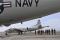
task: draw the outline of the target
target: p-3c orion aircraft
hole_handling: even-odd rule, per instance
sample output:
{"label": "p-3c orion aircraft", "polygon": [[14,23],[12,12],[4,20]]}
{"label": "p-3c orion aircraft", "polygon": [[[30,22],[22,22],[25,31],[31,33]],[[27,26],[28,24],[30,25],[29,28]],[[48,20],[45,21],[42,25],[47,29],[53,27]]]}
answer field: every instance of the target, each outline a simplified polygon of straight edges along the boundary
{"label": "p-3c orion aircraft", "polygon": [[23,28],[25,27],[21,28],[17,28],[13,27],[15,28],[10,28],[6,27],[7,29],[2,32],[6,32],[6,34],[9,33],[16,32],[20,35],[21,34],[22,36],[23,32],[26,32],[31,31],[29,32],[34,31],[36,31],[43,28],[47,27],[48,27],[50,26],[46,26],[42,27],[40,20],[39,21],[38,19],[37,24],[33,25],[34,26]]}
{"label": "p-3c orion aircraft", "polygon": [[10,26],[9,25],[11,24],[21,22],[22,25],[22,22],[27,21],[32,19],[39,18],[52,14],[60,11],[60,0],[0,0],[0,25]]}

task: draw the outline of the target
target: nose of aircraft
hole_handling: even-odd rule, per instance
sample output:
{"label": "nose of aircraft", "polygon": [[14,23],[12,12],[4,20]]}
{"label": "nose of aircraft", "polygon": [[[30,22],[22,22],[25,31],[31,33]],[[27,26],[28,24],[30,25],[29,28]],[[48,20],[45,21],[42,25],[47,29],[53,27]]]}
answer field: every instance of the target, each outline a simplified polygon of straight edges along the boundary
{"label": "nose of aircraft", "polygon": [[3,4],[3,0],[0,0],[0,14],[3,12],[4,8],[2,2]]}

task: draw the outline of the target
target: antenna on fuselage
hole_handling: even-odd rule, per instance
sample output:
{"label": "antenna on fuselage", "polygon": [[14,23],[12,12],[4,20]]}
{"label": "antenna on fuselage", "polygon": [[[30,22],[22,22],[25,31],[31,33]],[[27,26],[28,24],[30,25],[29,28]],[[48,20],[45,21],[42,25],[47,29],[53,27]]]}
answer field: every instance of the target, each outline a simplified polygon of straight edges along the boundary
{"label": "antenna on fuselage", "polygon": [[39,19],[37,22],[38,25],[41,25],[41,23]]}

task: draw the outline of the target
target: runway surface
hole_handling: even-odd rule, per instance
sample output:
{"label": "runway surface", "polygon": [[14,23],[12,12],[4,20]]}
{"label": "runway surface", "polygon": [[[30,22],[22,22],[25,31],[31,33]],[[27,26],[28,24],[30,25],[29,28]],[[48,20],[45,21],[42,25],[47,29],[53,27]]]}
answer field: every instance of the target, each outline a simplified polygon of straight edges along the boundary
{"label": "runway surface", "polygon": [[38,35],[36,34],[35,36],[34,32],[27,32],[22,35],[17,35],[17,33],[9,33],[7,36],[3,34],[0,34],[0,40],[60,40],[60,32],[56,32],[58,33],[55,35],[44,35],[46,34],[42,35]]}

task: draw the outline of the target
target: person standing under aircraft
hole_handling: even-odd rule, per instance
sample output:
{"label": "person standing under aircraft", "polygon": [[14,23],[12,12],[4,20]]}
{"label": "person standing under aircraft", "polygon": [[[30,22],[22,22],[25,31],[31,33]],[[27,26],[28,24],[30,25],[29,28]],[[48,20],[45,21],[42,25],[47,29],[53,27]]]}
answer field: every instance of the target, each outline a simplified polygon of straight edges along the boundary
{"label": "person standing under aircraft", "polygon": [[36,29],[35,31],[35,36],[36,34]]}
{"label": "person standing under aircraft", "polygon": [[37,31],[38,35],[40,34],[40,30]]}
{"label": "person standing under aircraft", "polygon": [[41,29],[41,34],[42,36],[43,32]]}
{"label": "person standing under aircraft", "polygon": [[47,30],[45,30],[45,34],[47,34]]}
{"label": "person standing under aircraft", "polygon": [[54,35],[56,35],[56,30],[54,28]]}
{"label": "person standing under aircraft", "polygon": [[51,29],[51,32],[53,36],[53,31],[55,30]]}
{"label": "person standing under aircraft", "polygon": [[50,36],[50,28],[48,31],[48,32]]}
{"label": "person standing under aircraft", "polygon": [[44,30],[42,30],[42,34],[44,34]]}
{"label": "person standing under aircraft", "polygon": [[46,30],[46,34],[48,35],[48,30]]}
{"label": "person standing under aircraft", "polygon": [[28,32],[28,28],[27,26],[27,30]]}
{"label": "person standing under aircraft", "polygon": [[41,29],[40,31],[40,36],[41,34]]}

